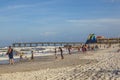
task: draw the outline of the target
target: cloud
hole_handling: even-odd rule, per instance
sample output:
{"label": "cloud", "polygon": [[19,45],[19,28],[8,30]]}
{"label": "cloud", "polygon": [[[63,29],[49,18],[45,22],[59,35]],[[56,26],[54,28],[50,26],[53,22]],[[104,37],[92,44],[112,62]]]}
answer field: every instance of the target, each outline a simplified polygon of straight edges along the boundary
{"label": "cloud", "polygon": [[31,7],[35,5],[14,5],[12,6],[8,6],[7,9],[15,9],[20,8]]}
{"label": "cloud", "polygon": [[18,9],[25,8],[34,7],[41,6],[45,6],[50,4],[54,4],[55,2],[55,0],[51,0],[51,1],[37,2],[39,3],[29,4],[21,4],[11,5],[5,6],[0,8],[0,11],[4,11]]}
{"label": "cloud", "polygon": [[79,24],[114,24],[118,25],[119,24],[120,26],[120,19],[114,19],[108,18],[104,18],[102,19],[92,19],[78,20],[67,20],[67,22]]}
{"label": "cloud", "polygon": [[81,32],[88,33],[104,34],[106,35],[110,34],[108,35],[118,35],[119,32],[120,34],[119,29],[120,31],[120,19],[119,18],[115,19],[117,18],[112,19],[114,18],[101,18],[97,19],[85,19],[81,20],[83,19],[79,20],[81,19],[77,20],[68,20],[66,21],[70,23],[68,24],[70,24],[78,30],[80,31],[81,29]]}
{"label": "cloud", "polygon": [[12,9],[25,8],[30,7],[34,7],[36,5],[10,5],[12,6],[7,6],[6,9]]}
{"label": "cloud", "polygon": [[0,8],[0,11],[5,11],[17,9],[26,8],[30,7],[34,7],[36,5],[11,5],[7,6]]}
{"label": "cloud", "polygon": [[57,34],[56,32],[44,32],[39,35],[43,36],[53,36]]}

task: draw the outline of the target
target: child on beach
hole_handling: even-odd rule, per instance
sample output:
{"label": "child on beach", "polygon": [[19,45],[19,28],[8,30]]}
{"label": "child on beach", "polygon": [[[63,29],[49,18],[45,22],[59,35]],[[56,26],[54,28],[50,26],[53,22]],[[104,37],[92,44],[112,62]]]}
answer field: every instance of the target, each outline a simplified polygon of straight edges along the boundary
{"label": "child on beach", "polygon": [[24,59],[23,58],[23,53],[24,52],[20,53],[20,60]]}

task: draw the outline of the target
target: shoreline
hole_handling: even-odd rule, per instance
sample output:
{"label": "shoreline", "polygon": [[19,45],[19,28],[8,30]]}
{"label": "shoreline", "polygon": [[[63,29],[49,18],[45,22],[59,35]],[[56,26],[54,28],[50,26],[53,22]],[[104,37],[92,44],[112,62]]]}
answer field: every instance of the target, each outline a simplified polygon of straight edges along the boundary
{"label": "shoreline", "polygon": [[[56,60],[54,55],[44,56],[39,56],[34,58],[36,59],[32,60],[26,60],[19,62],[18,62],[13,65],[5,64],[1,64],[0,67],[0,74],[5,73],[22,72],[38,70],[44,69],[44,70],[49,68],[50,69],[62,68],[67,67],[73,67],[81,64],[82,65],[89,64],[90,62],[95,63],[97,62],[97,60],[91,59],[83,59],[79,57],[87,56],[86,53],[84,54],[79,53],[77,54],[68,55],[70,54],[64,54],[65,59],[62,60],[60,56],[61,55],[57,55],[58,57]],[[87,54],[90,56],[93,54]],[[5,69],[7,70],[4,70]],[[11,69],[13,70],[10,70]]]}

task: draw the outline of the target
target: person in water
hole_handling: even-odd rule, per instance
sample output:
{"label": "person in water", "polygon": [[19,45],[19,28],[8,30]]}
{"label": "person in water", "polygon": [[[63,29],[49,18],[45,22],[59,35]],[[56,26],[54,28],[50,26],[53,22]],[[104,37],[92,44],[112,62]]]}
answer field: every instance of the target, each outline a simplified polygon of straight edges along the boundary
{"label": "person in water", "polygon": [[13,50],[10,45],[7,52],[7,54],[9,58],[9,64],[14,64],[13,54]]}
{"label": "person in water", "polygon": [[31,60],[35,59],[34,58],[34,54],[32,50],[31,52]]}

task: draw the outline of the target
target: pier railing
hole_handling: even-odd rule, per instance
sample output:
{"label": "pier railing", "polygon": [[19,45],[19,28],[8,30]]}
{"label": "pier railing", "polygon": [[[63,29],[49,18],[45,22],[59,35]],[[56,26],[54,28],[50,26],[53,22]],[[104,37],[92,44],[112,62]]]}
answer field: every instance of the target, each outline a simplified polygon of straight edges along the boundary
{"label": "pier railing", "polygon": [[29,47],[42,46],[57,46],[60,45],[58,46],[71,45],[81,45],[85,43],[81,42],[25,42],[23,43],[13,43],[12,46],[15,47]]}

